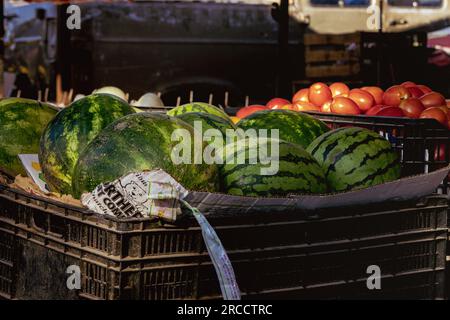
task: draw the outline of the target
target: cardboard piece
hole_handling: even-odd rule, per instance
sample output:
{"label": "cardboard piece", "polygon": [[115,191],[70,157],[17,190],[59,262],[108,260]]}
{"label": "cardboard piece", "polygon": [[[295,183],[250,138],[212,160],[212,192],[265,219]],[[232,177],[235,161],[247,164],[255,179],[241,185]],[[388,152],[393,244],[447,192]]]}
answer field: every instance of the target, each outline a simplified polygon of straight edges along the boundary
{"label": "cardboard piece", "polygon": [[185,200],[198,209],[206,215],[219,215],[253,213],[271,213],[291,211],[311,211],[319,209],[338,207],[348,207],[362,205],[367,205],[391,201],[407,201],[420,198],[432,194],[436,190],[448,174],[450,170],[450,166],[443,168],[430,173],[407,177],[401,179],[360,190],[324,195],[292,195],[286,198],[266,198],[235,196],[223,194],[200,192],[190,192]]}

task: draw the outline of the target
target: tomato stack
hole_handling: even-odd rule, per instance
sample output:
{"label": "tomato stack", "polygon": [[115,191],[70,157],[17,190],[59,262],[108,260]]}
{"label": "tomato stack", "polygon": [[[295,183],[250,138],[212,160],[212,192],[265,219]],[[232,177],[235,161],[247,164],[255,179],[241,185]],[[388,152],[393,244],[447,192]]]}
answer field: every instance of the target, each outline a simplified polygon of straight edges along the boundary
{"label": "tomato stack", "polygon": [[372,86],[350,89],[345,83],[337,82],[329,86],[322,82],[315,83],[308,88],[303,88],[296,92],[291,101],[280,98],[274,98],[265,105],[252,105],[240,109],[236,116],[236,120],[241,119],[255,112],[266,109],[285,109],[297,111],[310,111],[352,115],[385,116],[391,117],[426,118],[435,119],[444,126],[450,128],[450,100],[446,100],[443,95],[424,85],[418,85],[410,81],[395,85],[385,91],[378,87]]}

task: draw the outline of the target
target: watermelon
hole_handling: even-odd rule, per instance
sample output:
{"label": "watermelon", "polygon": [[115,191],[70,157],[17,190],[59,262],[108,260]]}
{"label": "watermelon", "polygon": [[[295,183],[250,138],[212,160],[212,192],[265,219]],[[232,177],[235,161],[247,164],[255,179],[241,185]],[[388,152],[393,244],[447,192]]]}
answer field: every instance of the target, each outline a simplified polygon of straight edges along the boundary
{"label": "watermelon", "polygon": [[[78,198],[85,192],[90,192],[102,183],[111,182],[131,172],[140,172],[146,170],[163,169],[186,188],[191,190],[208,191],[215,191],[218,178],[218,170],[216,165],[180,163],[176,165],[172,160],[173,148],[181,142],[171,138],[176,129],[184,130],[187,135],[194,136],[194,128],[180,119],[161,114],[151,113],[140,113],[127,116],[115,122],[103,130],[88,146],[81,155],[76,166],[73,181],[73,195]],[[193,138],[189,144],[192,154]]]}
{"label": "watermelon", "polygon": [[238,122],[238,126],[244,130],[253,129],[279,129],[279,139],[300,145],[302,147],[306,149],[311,142],[324,133],[329,131],[329,129],[325,123],[309,115],[299,112],[287,110],[264,110],[252,114]]}
{"label": "watermelon", "polygon": [[176,116],[187,113],[198,112],[212,114],[223,118],[228,120],[229,116],[221,109],[215,106],[206,103],[198,102],[195,102],[183,105],[174,108],[166,113],[170,116]]}
{"label": "watermelon", "polygon": [[94,94],[74,102],[69,106],[58,113],[45,130],[41,139],[39,157],[45,179],[48,185],[51,190],[63,194],[70,194],[71,191],[73,170],[80,154],[87,145],[91,141],[108,125],[114,121],[128,114],[134,113],[133,109],[126,102],[119,98],[108,94]]}
{"label": "watermelon", "polygon": [[41,135],[48,123],[53,119],[57,112],[52,106],[33,100],[18,98],[9,98],[0,101],[0,171],[12,177],[14,177],[20,174],[26,176],[26,173],[18,157],[18,154],[37,154],[39,150],[39,142]]}
{"label": "watermelon", "polygon": [[108,86],[97,89],[96,89],[91,93],[94,94],[108,94],[113,95],[122,99],[125,101],[127,100],[126,94],[119,88],[112,86]]}
{"label": "watermelon", "polygon": [[307,149],[323,168],[329,188],[333,191],[346,191],[364,188],[398,179],[400,176],[400,165],[397,154],[392,148],[390,143],[375,132],[366,129],[353,127],[346,127],[331,131],[317,138]]}
{"label": "watermelon", "polygon": [[[263,139],[245,139],[226,145],[221,153],[224,155],[224,159],[223,164],[220,168],[221,181],[224,192],[234,195],[247,196],[285,196],[291,193],[303,194],[306,193],[325,193],[327,189],[324,173],[318,162],[299,145],[284,141],[275,139]],[[278,144],[279,148],[278,156],[273,161],[277,164],[272,166],[279,169],[271,174],[262,173],[261,169],[271,167],[266,161],[265,165],[257,155],[261,147],[267,147],[269,157],[273,149],[271,147],[272,142]],[[238,161],[240,154],[245,155],[245,161]]]}
{"label": "watermelon", "polygon": [[208,113],[195,112],[193,113],[187,113],[181,114],[176,117],[186,122],[194,127],[195,122],[198,121],[202,124],[202,128],[203,132],[209,129],[218,129],[225,137],[227,129],[237,130],[237,126],[229,119],[227,119]]}

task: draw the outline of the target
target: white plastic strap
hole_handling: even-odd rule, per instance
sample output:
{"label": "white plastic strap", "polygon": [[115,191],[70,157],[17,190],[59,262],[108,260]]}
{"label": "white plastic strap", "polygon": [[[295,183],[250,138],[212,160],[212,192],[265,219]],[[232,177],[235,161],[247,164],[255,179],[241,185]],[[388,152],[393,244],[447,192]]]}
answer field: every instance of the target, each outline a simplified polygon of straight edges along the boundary
{"label": "white plastic strap", "polygon": [[183,202],[191,211],[202,229],[202,233],[205,244],[217,274],[224,300],[240,300],[241,296],[239,288],[237,284],[233,268],[226,252],[222,244],[215,231],[202,213],[195,208],[191,207],[187,202],[183,201]]}

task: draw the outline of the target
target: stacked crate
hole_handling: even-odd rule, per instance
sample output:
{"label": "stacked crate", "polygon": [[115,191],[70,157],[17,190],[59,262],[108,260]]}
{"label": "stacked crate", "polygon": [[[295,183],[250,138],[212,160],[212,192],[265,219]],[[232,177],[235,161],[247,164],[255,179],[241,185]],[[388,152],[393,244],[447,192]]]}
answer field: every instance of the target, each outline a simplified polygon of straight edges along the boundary
{"label": "stacked crate", "polygon": [[304,36],[305,58],[305,78],[310,79],[314,79],[318,78],[322,79],[333,78],[350,79],[357,78],[360,72],[361,38],[360,33],[356,33],[339,35],[324,35],[320,34],[306,33]]}

